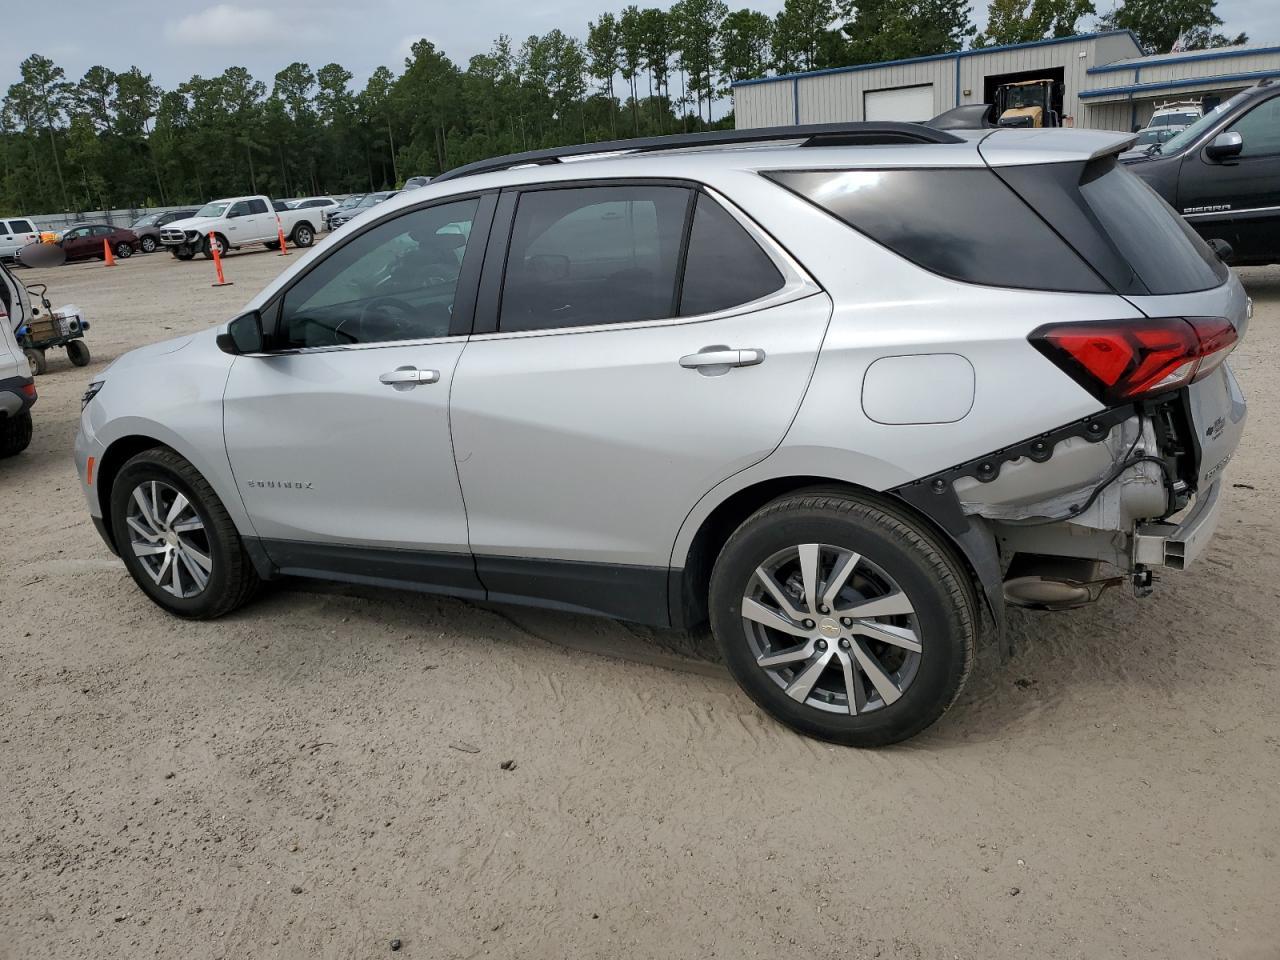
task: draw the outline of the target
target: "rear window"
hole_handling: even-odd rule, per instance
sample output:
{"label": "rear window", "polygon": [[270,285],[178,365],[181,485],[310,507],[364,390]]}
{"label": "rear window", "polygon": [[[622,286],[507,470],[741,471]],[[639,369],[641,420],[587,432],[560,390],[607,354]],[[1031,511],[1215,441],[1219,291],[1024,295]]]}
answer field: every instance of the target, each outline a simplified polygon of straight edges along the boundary
{"label": "rear window", "polygon": [[1110,240],[1151,294],[1162,295],[1185,293],[1209,289],[1219,285],[1227,278],[1227,268],[1184,219],[1144,182],[1109,159],[1087,165],[1079,186],[1080,194]]}
{"label": "rear window", "polygon": [[898,170],[784,171],[765,174],[894,252],[929,271],[963,282],[1010,288],[1096,293],[1109,289],[1097,275],[1036,213],[988,169],[912,169]]}

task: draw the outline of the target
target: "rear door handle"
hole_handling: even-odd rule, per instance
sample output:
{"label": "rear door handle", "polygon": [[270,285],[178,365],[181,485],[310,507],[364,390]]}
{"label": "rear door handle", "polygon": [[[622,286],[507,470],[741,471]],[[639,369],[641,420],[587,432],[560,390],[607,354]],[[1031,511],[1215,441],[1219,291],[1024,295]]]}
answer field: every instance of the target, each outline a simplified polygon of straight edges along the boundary
{"label": "rear door handle", "polygon": [[699,352],[681,357],[679,362],[682,367],[690,369],[717,367],[730,368],[757,365],[763,362],[766,355],[764,350],[756,348],[748,349],[732,349],[726,346],[716,345],[702,348]]}
{"label": "rear door handle", "polygon": [[420,384],[429,384],[437,382],[440,378],[439,370],[425,370],[410,366],[403,366],[380,375],[379,380],[382,384],[388,385],[399,390],[411,389]]}

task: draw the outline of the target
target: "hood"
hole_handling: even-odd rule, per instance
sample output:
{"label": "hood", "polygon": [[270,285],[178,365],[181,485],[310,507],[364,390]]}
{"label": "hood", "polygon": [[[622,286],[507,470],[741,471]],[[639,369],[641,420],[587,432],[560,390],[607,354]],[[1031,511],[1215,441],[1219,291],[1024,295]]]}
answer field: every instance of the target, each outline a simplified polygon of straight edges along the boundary
{"label": "hood", "polygon": [[206,335],[216,337],[216,328],[201,333],[186,335],[150,344],[130,351],[120,356],[94,379],[100,379],[120,369],[143,365],[156,358],[174,353],[190,345],[195,340]]}
{"label": "hood", "polygon": [[222,222],[222,218],[194,217],[169,222],[161,230],[179,230],[186,231],[193,230],[204,233],[211,227]]}

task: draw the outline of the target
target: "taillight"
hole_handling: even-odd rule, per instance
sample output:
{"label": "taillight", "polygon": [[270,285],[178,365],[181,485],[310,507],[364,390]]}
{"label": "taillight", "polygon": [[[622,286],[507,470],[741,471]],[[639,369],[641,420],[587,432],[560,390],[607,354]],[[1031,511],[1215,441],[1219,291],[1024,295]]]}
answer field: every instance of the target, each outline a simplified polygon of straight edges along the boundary
{"label": "taillight", "polygon": [[1237,342],[1236,329],[1224,318],[1167,318],[1051,324],[1039,327],[1028,336],[1031,344],[1101,401],[1112,404],[1176,390],[1208,375],[1224,361]]}

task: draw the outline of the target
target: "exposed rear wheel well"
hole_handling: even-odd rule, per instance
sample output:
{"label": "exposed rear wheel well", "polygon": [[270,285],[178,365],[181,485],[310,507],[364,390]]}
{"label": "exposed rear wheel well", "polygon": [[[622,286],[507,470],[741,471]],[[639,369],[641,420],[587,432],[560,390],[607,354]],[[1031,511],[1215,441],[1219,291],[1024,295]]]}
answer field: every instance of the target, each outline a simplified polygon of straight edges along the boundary
{"label": "exposed rear wheel well", "polygon": [[927,517],[900,499],[853,484],[815,476],[795,476],[767,480],[743,489],[730,496],[709,514],[694,536],[678,582],[671,585],[673,593],[671,600],[673,621],[677,626],[692,628],[708,622],[707,602],[712,568],[723,546],[736,529],[759,509],[777,498],[807,489],[841,490],[876,502],[910,520],[921,531],[931,533],[940,547],[950,552],[969,574],[978,596],[982,596],[980,580],[968,556],[950,536]]}
{"label": "exposed rear wheel well", "polygon": [[160,441],[150,437],[136,435],[121,438],[112,443],[103,454],[96,467],[94,479],[94,485],[105,527],[114,542],[114,532],[111,527],[110,512],[110,492],[116,476],[123,465],[140,452],[151,448],[165,446]]}

